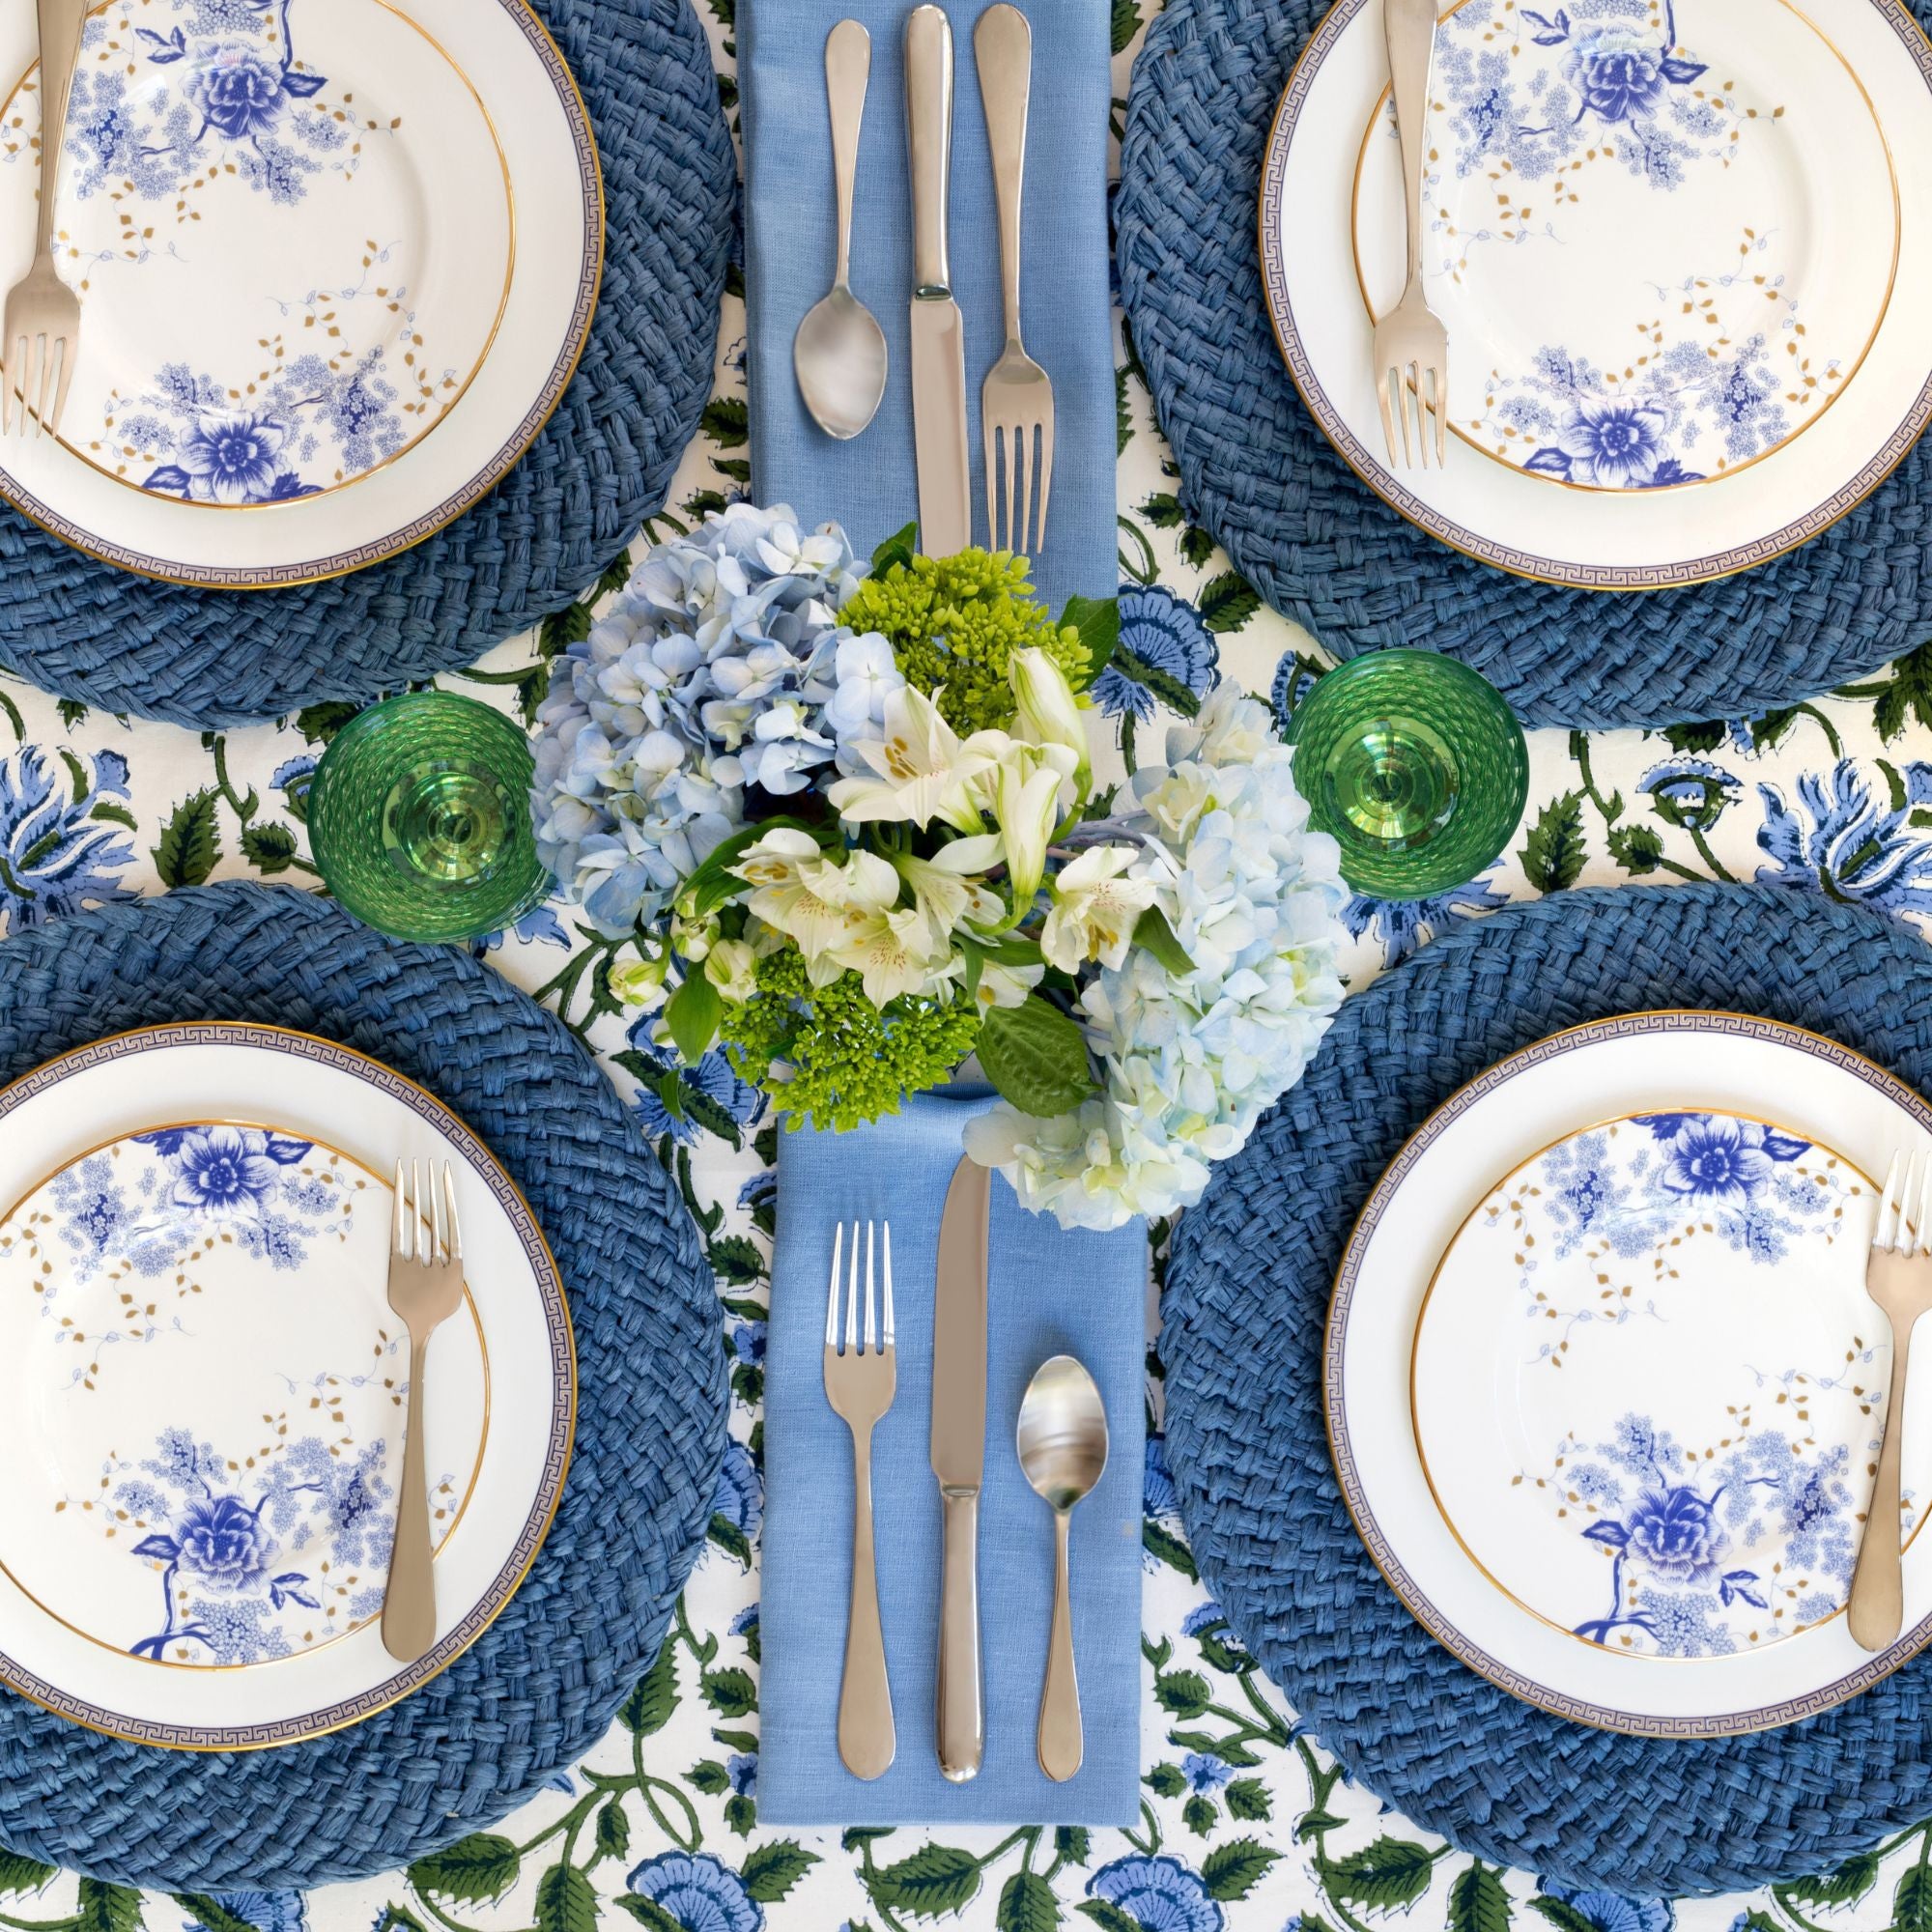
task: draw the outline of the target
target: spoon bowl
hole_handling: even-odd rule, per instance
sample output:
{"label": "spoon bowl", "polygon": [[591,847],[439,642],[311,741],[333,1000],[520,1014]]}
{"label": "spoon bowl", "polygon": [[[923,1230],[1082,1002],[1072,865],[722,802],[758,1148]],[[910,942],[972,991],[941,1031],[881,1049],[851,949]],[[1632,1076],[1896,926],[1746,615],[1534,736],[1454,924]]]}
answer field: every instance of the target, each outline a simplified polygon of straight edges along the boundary
{"label": "spoon bowl", "polygon": [[888,382],[888,344],[875,316],[841,282],[805,316],[795,338],[795,370],[806,408],[825,433],[837,440],[849,441],[870,425],[883,400]]}

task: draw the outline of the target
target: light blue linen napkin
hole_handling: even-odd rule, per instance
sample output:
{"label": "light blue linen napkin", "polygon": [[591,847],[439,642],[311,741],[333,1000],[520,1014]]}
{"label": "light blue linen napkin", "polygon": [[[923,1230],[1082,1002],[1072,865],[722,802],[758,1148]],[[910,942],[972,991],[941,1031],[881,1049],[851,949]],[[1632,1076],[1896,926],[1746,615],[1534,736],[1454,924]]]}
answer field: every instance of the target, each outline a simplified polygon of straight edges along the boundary
{"label": "light blue linen napkin", "polygon": [[[980,1514],[980,1575],[986,1733],[982,1772],[963,1786],[947,1782],[936,1764],[934,1709],[940,1577],[940,1500],[928,1460],[935,1256],[946,1193],[959,1157],[962,1122],[988,1103],[983,1087],[912,1097],[901,1115],[845,1134],[802,1131],[781,1136],[765,1398],[766,1515],[762,1540],[760,1822],[794,1826],[880,1824],[1126,1825],[1138,1819],[1142,1484],[1148,1242],[1139,1222],[1110,1236],[1068,1232],[1023,1209],[1007,1182],[994,1179],[990,1222],[986,1444]],[[835,1223],[890,1218],[895,1270],[897,1396],[874,1437],[874,1505],[881,1614],[898,1741],[895,1765],[874,1782],[854,1778],[838,1758],[837,1725],[850,1585],[853,1479],[849,1433],[823,1394],[822,1350]],[[1052,1614],[1052,1516],[1024,1480],[1014,1444],[1021,1397],[1036,1368],[1060,1352],[1075,1354],[1095,1378],[1105,1405],[1111,1443],[1103,1479],[1073,1514],[1070,1555],[1076,1657],[1085,1725],[1085,1763],[1074,1778],[1056,1785],[1037,1769],[1035,1733]]]}
{"label": "light blue linen napkin", "polygon": [[[911,224],[903,99],[903,30],[912,0],[739,0],[737,18],[746,167],[746,261],[752,482],[758,502],[791,504],[807,525],[839,519],[863,555],[918,516],[910,370]],[[1028,349],[1055,384],[1057,440],[1046,546],[1035,568],[1043,600],[1056,616],[1070,594],[1108,598],[1118,589],[1116,477],[1117,439],[1107,216],[1111,14],[1108,0],[1028,0],[1034,55],[1023,237],[1023,317]],[[883,325],[889,345],[890,384],[878,415],[863,437],[843,444],[823,434],[807,412],[793,374],[793,339],[802,318],[831,286],[837,234],[823,50],[830,28],[847,16],[863,22],[874,43],[855,201],[851,285]],[[965,324],[975,542],[988,542],[980,412],[980,385],[1005,346],[996,199],[971,36],[987,0],[944,0],[955,40],[955,98],[950,264]]]}

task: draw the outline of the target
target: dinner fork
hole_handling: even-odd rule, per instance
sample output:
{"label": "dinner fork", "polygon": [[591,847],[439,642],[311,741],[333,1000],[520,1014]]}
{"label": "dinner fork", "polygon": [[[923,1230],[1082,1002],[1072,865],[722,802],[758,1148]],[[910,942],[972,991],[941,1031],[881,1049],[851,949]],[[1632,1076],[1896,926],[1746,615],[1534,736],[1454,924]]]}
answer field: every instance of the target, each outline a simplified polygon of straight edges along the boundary
{"label": "dinner fork", "polygon": [[1415,428],[1422,468],[1429,468],[1430,415],[1433,406],[1436,464],[1445,465],[1448,394],[1448,344],[1446,327],[1427,304],[1422,270],[1427,160],[1425,136],[1437,0],[1384,0],[1384,28],[1401,148],[1406,219],[1406,280],[1401,302],[1378,321],[1374,331],[1372,364],[1391,465],[1397,463],[1395,414],[1401,415],[1402,464],[1412,465],[1409,397],[1413,392]]}
{"label": "dinner fork", "polygon": [[[975,30],[975,51],[993,162],[1000,221],[1006,328],[1006,348],[982,385],[981,411],[989,538],[994,549],[1032,554],[1043,551],[1054,462],[1055,400],[1051,379],[1023,348],[1021,314],[1021,222],[1032,65],[1030,23],[1015,7],[1000,3],[987,9]],[[1004,504],[1000,483],[1002,445],[1006,454]]]}
{"label": "dinner fork", "polygon": [[399,1662],[412,1662],[426,1653],[436,1641],[437,1621],[424,1453],[426,1426],[425,1371],[431,1332],[460,1307],[464,1287],[461,1239],[450,1163],[441,1163],[441,1191],[437,1188],[436,1163],[428,1163],[429,1198],[427,1215],[417,1161],[410,1161],[407,1196],[402,1162],[397,1160],[388,1301],[411,1334],[411,1352],[405,1452],[395,1529],[382,1619],[384,1645]]}
{"label": "dinner fork", "polygon": [[848,1770],[863,1780],[877,1778],[892,1765],[895,1752],[895,1733],[878,1602],[870,1475],[871,1431],[891,1406],[895,1391],[895,1318],[889,1221],[879,1224],[883,1252],[883,1330],[875,1326],[874,1223],[866,1223],[864,1328],[859,1329],[859,1223],[853,1220],[841,1349],[839,1317],[842,1223],[836,1229],[824,1349],[824,1380],[829,1405],[848,1424],[853,1439],[855,1489],[851,1595],[838,1729],[838,1753]]}
{"label": "dinner fork", "polygon": [[[58,431],[78,353],[80,315],[78,298],[56,272],[52,244],[58,183],[70,95],[87,11],[87,0],[38,0],[42,104],[41,169],[36,252],[27,273],[10,291],[4,308],[4,335],[0,335],[0,434],[12,432],[14,399],[17,385],[21,407],[19,432],[24,438],[30,413],[37,419],[37,434]],[[49,412],[48,393],[56,359],[60,370]]]}
{"label": "dinner fork", "polygon": [[[1893,1155],[1874,1224],[1866,1289],[1889,1322],[1892,1339],[1890,1377],[1882,1422],[1881,1451],[1848,1601],[1848,1626],[1856,1641],[1870,1652],[1883,1649],[1898,1637],[1904,1621],[1900,1540],[1900,1472],[1909,1348],[1915,1323],[1932,1305],[1932,1163],[1911,1156],[1900,1187],[1901,1155]],[[1916,1221],[1907,1217],[1917,1196]]]}

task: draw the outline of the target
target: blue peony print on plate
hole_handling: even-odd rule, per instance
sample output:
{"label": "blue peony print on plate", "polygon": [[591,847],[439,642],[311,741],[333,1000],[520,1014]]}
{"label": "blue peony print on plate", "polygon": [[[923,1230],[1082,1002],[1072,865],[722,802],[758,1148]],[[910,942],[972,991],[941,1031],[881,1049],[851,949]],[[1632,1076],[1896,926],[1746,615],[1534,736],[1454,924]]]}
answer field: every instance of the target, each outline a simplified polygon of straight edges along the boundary
{"label": "blue peony print on plate", "polygon": [[[16,1584],[82,1635],[147,1662],[233,1667],[284,1658],[349,1634],[380,1612],[391,1533],[408,1381],[408,1334],[386,1307],[389,1192],[350,1157],[277,1126],[216,1121],[138,1130],[68,1163],[0,1219],[0,1450],[18,1478],[0,1492],[0,1552]],[[433,1537],[439,1545],[456,1528],[479,1467],[487,1431],[487,1367],[474,1319],[448,1323],[429,1449]]]}
{"label": "blue peony print on plate", "polygon": [[[1631,1658],[1711,1658],[1762,1648],[1830,1621],[1843,1606],[1861,1531],[1889,1367],[1889,1340],[1861,1288],[1873,1196],[1869,1180],[1831,1150],[1783,1126],[1709,1108],[1651,1112],[1576,1132],[1516,1170],[1470,1213],[1443,1257],[1416,1331],[1413,1394],[1416,1439],[1438,1508],[1484,1572],[1523,1607],[1590,1643]],[[1908,1496],[1897,1533],[1910,1537],[1918,1512]],[[1472,1391],[1490,1412],[1472,1417]]]}

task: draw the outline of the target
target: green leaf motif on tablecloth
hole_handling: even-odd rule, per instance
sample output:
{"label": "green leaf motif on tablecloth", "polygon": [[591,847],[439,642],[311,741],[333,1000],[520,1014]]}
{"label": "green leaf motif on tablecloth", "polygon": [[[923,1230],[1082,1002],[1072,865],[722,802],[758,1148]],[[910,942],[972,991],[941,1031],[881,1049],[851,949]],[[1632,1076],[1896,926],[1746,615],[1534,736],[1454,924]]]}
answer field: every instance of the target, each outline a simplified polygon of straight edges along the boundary
{"label": "green leaf motif on tablecloth", "polygon": [[1211,1897],[1221,1901],[1237,1900],[1245,1897],[1283,1855],[1252,1838],[1241,1838],[1227,1843],[1208,1855],[1201,1865],[1201,1874]]}
{"label": "green leaf motif on tablecloth", "polygon": [[410,1866],[410,1880],[418,1889],[466,1903],[495,1901],[518,1879],[520,1861],[516,1845],[506,1837],[481,1832],[466,1837],[440,1852],[429,1854]]}
{"label": "green leaf motif on tablecloth", "polygon": [[1113,0],[1111,19],[1111,47],[1115,56],[1124,52],[1139,30],[1141,23],[1139,0]]}
{"label": "green leaf motif on tablecloth", "polygon": [[755,1803],[749,1795],[733,1793],[725,1802],[724,1818],[727,1829],[740,1837],[747,1837],[755,1825]]}
{"label": "green leaf motif on tablecloth", "polygon": [[1112,1901],[1101,1898],[1090,1898],[1079,1902],[1076,1911],[1100,1928],[1100,1932],[1143,1932],[1141,1922]]}
{"label": "green leaf motif on tablecloth", "polygon": [[1539,1893],[1528,1900],[1529,1905],[1554,1927],[1557,1932],[1596,1932],[1595,1922],[1568,1902]]}
{"label": "green leaf motif on tablecloth", "polygon": [[547,1870],[539,1881],[535,1900],[535,1923],[539,1932],[597,1932],[598,1903],[596,1894],[582,1869],[562,1861]]}
{"label": "green leaf motif on tablecloth", "polygon": [[1196,1671],[1177,1671],[1156,1676],[1153,1689],[1155,1699],[1163,1709],[1177,1717],[1189,1719],[1202,1717],[1211,1700],[1212,1694],[1208,1682]]}
{"label": "green leaf motif on tablecloth", "polygon": [[1054,1848],[1057,1856],[1067,1863],[1083,1867],[1089,1862],[1091,1852],[1091,1835],[1087,1827],[1057,1827],[1053,1835]]}
{"label": "green leaf motif on tablecloth", "polygon": [[0,1846],[0,1893],[37,1891],[46,1885],[56,1874],[55,1868],[39,1862]]}
{"label": "green leaf motif on tablecloth", "polygon": [[819,1862],[819,1857],[793,1840],[778,1840],[758,1848],[748,1855],[740,1873],[747,1890],[755,1901],[768,1904],[781,1900],[811,1867]]}
{"label": "green leaf motif on tablecloth", "polygon": [[713,1514],[707,1531],[708,1541],[734,1559],[743,1567],[749,1569],[752,1559],[752,1548],[745,1532],[721,1514]]}
{"label": "green leaf motif on tablecloth", "polygon": [[722,448],[742,448],[749,442],[749,415],[747,402],[737,397],[721,396],[712,399],[706,406],[702,415],[701,423],[703,434]]}
{"label": "green leaf motif on tablecloth", "polygon": [[1271,1817],[1271,1801],[1266,1787],[1257,1778],[1236,1779],[1227,1786],[1223,1795],[1232,1817],[1244,1822],[1265,1822]]}
{"label": "green leaf motif on tablecloth", "polygon": [[1199,1794],[1189,1797],[1182,1808],[1182,1824],[1185,1829],[1200,1836],[1210,1834],[1219,1819],[1218,1809],[1212,1801]]}
{"label": "green leaf motif on tablecloth", "polygon": [[181,802],[172,813],[152,855],[162,886],[168,890],[206,883],[220,857],[216,791],[205,788]]}
{"label": "green leaf motif on tablecloth", "polygon": [[1508,1894],[1496,1872],[1479,1861],[1458,1874],[1451,1886],[1448,1898],[1447,1932],[1507,1932],[1513,1915]]}
{"label": "green leaf motif on tablecloth", "polygon": [[1607,837],[1608,850],[1613,861],[1634,877],[1645,877],[1657,871],[1664,849],[1661,837],[1649,827],[1611,827]]}
{"label": "green leaf motif on tablecloth", "polygon": [[143,1923],[143,1906],[140,1892],[128,1888],[84,1878],[79,1883],[76,1916],[72,1921],[76,1932],[137,1932]]}
{"label": "green leaf motif on tablecloth", "polygon": [[1171,1763],[1160,1763],[1141,1780],[1158,1796],[1165,1798],[1179,1797],[1186,1787],[1185,1778],[1179,1766]]}
{"label": "green leaf motif on tablecloth", "polygon": [[1149,691],[1160,704],[1183,717],[1197,716],[1201,703],[1201,697],[1179,678],[1118,642],[1112,660],[1114,668],[1123,677]]}
{"label": "green leaf motif on tablecloth", "polygon": [[1339,1860],[1323,1861],[1320,1869],[1329,1888],[1338,1895],[1375,1910],[1384,1911],[1410,1906],[1428,1889],[1435,1862],[1430,1854],[1422,1845],[1383,1834],[1367,1847]]}
{"label": "green leaf motif on tablecloth", "polygon": [[361,707],[346,701],[332,700],[304,707],[296,716],[296,725],[307,743],[327,745],[356,716]]}
{"label": "green leaf motif on tablecloth", "polygon": [[1028,1871],[1011,1874],[1003,1888],[998,1901],[995,1918],[996,1932],[1055,1932],[1061,1921],[1060,1905],[1051,1886],[1037,1874]]}
{"label": "green leaf motif on tablecloth", "polygon": [[1903,1872],[1895,1889],[1891,1932],[1932,1932],[1932,1870],[1921,1861],[1915,1860]]}
{"label": "green leaf motif on tablecloth", "polygon": [[620,1799],[613,1795],[598,1812],[595,1830],[595,1843],[598,1856],[621,1859],[629,1849],[631,1838],[630,1823]]}
{"label": "green leaf motif on tablecloth", "polygon": [[1192,1581],[1198,1579],[1198,1568],[1186,1544],[1149,1519],[1143,1522],[1142,1545],[1157,1560],[1176,1570]]}
{"label": "green leaf motif on tablecloth", "polygon": [[1778,1888],[1780,1894],[1802,1903],[1823,1905],[1840,1905],[1854,1902],[1865,1895],[1877,1882],[1880,1866],[1879,1853],[1872,1851],[1858,1854],[1831,1873],[1800,1879]]}
{"label": "green leaf motif on tablecloth", "polygon": [[657,1902],[638,1894],[626,1893],[617,1896],[612,1903],[628,1914],[648,1932],[687,1932],[681,1922]]}
{"label": "green leaf motif on tablecloth", "polygon": [[172,1894],[174,1901],[203,1932],[258,1932],[250,1922],[222,1905],[218,1899],[204,1893],[184,1892]]}
{"label": "green leaf motif on tablecloth", "polygon": [[1238,572],[1230,570],[1214,578],[1203,589],[1199,602],[1200,613],[1208,630],[1218,636],[1241,630],[1260,609],[1262,602],[1260,595]]}
{"label": "green leaf motif on tablecloth", "polygon": [[733,1667],[703,1673],[700,1678],[700,1690],[706,1701],[721,1716],[727,1718],[745,1717],[758,1708],[754,1682],[744,1670]]}
{"label": "green leaf motif on tablecloth", "polygon": [[980,1879],[980,1861],[961,1849],[933,1844],[870,1875],[868,1886],[875,1903],[885,1910],[928,1918],[958,1912],[979,1893]]}
{"label": "green leaf motif on tablecloth", "polygon": [[649,1736],[661,1731],[676,1708],[678,1701],[675,1668],[675,1645],[667,1639],[651,1668],[636,1687],[619,1709],[619,1719],[627,1729],[640,1736]]}
{"label": "green leaf motif on tablecloth", "polygon": [[283,826],[271,824],[244,828],[241,840],[243,856],[264,875],[272,876],[287,870],[295,859],[298,848],[294,836]]}
{"label": "green leaf motif on tablecloth", "polygon": [[1580,876],[1587,854],[1582,816],[1583,793],[1571,792],[1549,802],[1534,821],[1520,856],[1529,884],[1538,893],[1550,894],[1572,888]]}

